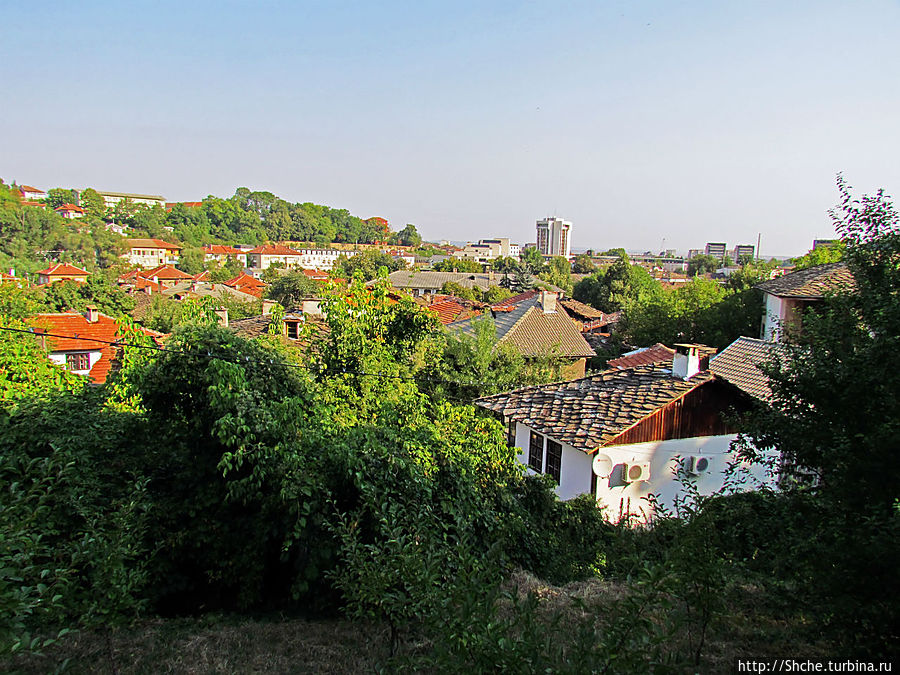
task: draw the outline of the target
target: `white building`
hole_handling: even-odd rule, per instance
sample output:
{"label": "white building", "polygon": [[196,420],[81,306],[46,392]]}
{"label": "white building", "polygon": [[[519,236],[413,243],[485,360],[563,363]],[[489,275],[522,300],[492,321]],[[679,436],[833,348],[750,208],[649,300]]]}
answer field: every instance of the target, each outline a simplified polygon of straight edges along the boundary
{"label": "white building", "polygon": [[146,268],[152,268],[167,264],[172,265],[177,264],[180,254],[181,246],[157,239],[145,238],[127,240],[126,245],[128,252],[122,255],[130,264]]}
{"label": "white building", "polygon": [[166,203],[166,199],[162,196],[158,195],[149,195],[129,193],[123,193],[97,190],[103,199],[106,208],[115,208],[118,203],[125,201],[134,205],[144,205],[152,208],[156,206],[165,207]]}
{"label": "white building", "polygon": [[537,222],[537,248],[542,255],[549,256],[555,256],[570,257],[570,232],[572,223],[555,217],[549,217]]}
{"label": "white building", "polygon": [[[521,450],[519,457],[531,473],[548,473],[556,482],[559,499],[569,499],[585,493],[594,495],[609,521],[647,522],[655,514],[651,493],[657,496],[659,503],[671,508],[683,489],[675,470],[681,466],[681,480],[694,481],[701,493],[711,493],[726,484],[725,467],[737,459],[730,446],[738,433],[726,412],[745,409],[753,402],[750,395],[724,382],[710,371],[699,345],[678,345],[672,361],[607,371],[571,381],[526,388],[479,399],[475,403],[501,416],[508,426],[510,443]],[[746,467],[755,480],[773,482],[762,467]]]}

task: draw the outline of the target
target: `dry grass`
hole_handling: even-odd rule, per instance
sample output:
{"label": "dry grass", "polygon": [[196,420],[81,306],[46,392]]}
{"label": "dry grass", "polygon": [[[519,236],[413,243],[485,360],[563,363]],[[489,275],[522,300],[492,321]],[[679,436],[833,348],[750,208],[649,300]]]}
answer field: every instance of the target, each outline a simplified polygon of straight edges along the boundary
{"label": "dry grass", "polygon": [[[68,658],[66,672],[132,675],[155,673],[346,673],[373,672],[388,653],[387,629],[343,620],[315,621],[274,617],[259,619],[228,616],[212,616],[193,619],[146,620],[129,629],[83,632],[69,636],[40,656],[20,656],[0,663],[0,671],[12,670],[25,673],[52,673]],[[730,590],[726,610],[711,626],[703,658],[696,672],[729,672],[735,657],[782,657],[789,654],[823,658],[833,654],[832,646],[815,640],[815,631],[764,593],[761,588],[748,585]],[[558,586],[550,585],[527,572],[515,572],[505,586],[523,596],[532,593],[539,599],[540,619],[561,615],[561,625],[576,625],[585,613],[573,600],[579,599],[594,611],[622,600],[628,592],[626,584],[595,579]],[[428,644],[410,636],[404,650],[428,651]],[[679,650],[687,635],[676,634],[672,650]],[[500,614],[511,611],[511,603],[501,603]],[[662,614],[655,620],[666,621]]]}

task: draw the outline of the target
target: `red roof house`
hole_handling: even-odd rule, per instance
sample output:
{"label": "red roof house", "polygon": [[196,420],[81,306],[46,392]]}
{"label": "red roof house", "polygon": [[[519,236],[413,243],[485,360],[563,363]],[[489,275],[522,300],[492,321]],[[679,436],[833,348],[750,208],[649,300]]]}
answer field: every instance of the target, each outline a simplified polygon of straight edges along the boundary
{"label": "red roof house", "polygon": [[[85,314],[73,313],[41,314],[31,317],[28,321],[52,361],[73,372],[89,377],[93,383],[104,383],[116,359],[118,348],[115,343],[120,334],[120,326],[113,318],[101,313],[94,307],[89,307]],[[160,345],[163,334],[141,327],[142,331]]]}
{"label": "red roof house", "polygon": [[65,203],[53,210],[66,219],[74,219],[84,217],[85,213],[84,209],[73,204]]}
{"label": "red roof house", "polygon": [[39,285],[45,285],[56,281],[71,280],[82,283],[86,282],[90,273],[85,270],[75,267],[66,263],[56,263],[48,268],[37,272]]}

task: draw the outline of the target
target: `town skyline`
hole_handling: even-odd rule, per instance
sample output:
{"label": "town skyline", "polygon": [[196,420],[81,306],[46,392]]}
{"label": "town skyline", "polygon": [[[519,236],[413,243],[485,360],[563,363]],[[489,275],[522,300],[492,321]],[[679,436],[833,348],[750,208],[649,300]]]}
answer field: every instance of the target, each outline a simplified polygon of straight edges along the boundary
{"label": "town skyline", "polygon": [[[837,203],[836,173],[861,193],[898,192],[900,140],[892,127],[900,96],[884,83],[900,79],[895,39],[900,17],[897,4],[875,0],[849,7],[837,2],[731,6],[693,2],[673,7],[657,1],[636,6],[576,2],[563,8],[551,3],[457,3],[451,6],[270,4],[254,10],[205,3],[119,6],[109,3],[20,5],[6,9],[12,30],[0,51],[13,66],[5,81],[6,99],[0,118],[7,130],[0,175],[44,188],[70,186],[162,194],[172,201],[196,201],[210,194],[227,197],[239,186],[271,191],[288,201],[328,204],[363,217],[379,215],[396,224],[414,223],[425,239],[472,239],[499,234],[530,242],[535,220],[552,215],[573,222],[573,248],[599,248],[610,242],[635,250],[686,249],[711,241],[754,244],[761,233],[763,255],[789,255],[834,234],[826,211]],[[62,100],[41,82],[78,81],[77,94]]]}

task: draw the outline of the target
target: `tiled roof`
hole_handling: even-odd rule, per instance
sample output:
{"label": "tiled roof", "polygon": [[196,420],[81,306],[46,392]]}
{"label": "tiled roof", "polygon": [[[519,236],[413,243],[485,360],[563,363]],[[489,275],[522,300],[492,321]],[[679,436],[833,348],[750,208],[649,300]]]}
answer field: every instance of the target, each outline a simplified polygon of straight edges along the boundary
{"label": "tiled roof", "polygon": [[851,272],[845,263],[837,262],[817,266],[794,272],[760,283],[755,287],[777,297],[821,299],[828,294],[853,288],[855,284]]}
{"label": "tiled roof", "polygon": [[740,337],[712,359],[709,366],[711,372],[718,377],[734,385],[743,391],[763,401],[769,401],[771,394],[767,377],[759,370],[758,365],[766,362],[775,354],[776,344],[757,339],[745,337]]}
{"label": "tiled roof", "polygon": [[[107,343],[115,340],[119,327],[115,319],[104,314],[99,314],[96,322],[90,323],[84,315],[76,313],[62,313],[60,314],[39,314],[28,319],[28,323],[34,328],[35,334],[48,333],[67,336],[68,337],[46,337],[47,349],[54,352],[73,352],[100,351],[101,355],[91,369],[88,376],[94,383],[104,383],[112,366],[116,347]],[[163,334],[142,327],[139,329],[158,343]]]}
{"label": "tiled roof", "polygon": [[230,297],[240,301],[249,302],[257,299],[254,294],[223,284],[197,282],[192,280],[190,281],[181,281],[168,288],[163,288],[162,293],[169,296],[194,297],[208,297],[217,298]]}
{"label": "tiled roof", "polygon": [[587,304],[578,301],[573,299],[564,299],[559,301],[570,313],[588,319],[603,319],[604,313]]}
{"label": "tiled roof", "polygon": [[81,269],[65,263],[58,263],[36,273],[47,276],[86,276],[91,274],[85,270]]}
{"label": "tiled roof", "polygon": [[268,244],[259,246],[247,252],[250,254],[273,255],[284,255],[301,256],[300,252],[296,250],[280,244]]}
{"label": "tiled roof", "polygon": [[126,246],[130,248],[160,248],[170,250],[182,250],[181,246],[157,239],[149,238],[138,238],[136,239],[128,239],[126,242]]}
{"label": "tiled roof", "polygon": [[39,193],[44,193],[44,191],[35,187],[26,185],[19,185],[19,189],[24,192]]}
{"label": "tiled roof", "polygon": [[497,310],[504,311],[504,309],[511,309],[516,305],[526,300],[536,297],[540,292],[536,290],[531,290],[512,296],[490,306],[492,310]]}
{"label": "tiled roof", "polygon": [[252,276],[242,272],[241,274],[234,278],[225,282],[226,285],[233,286],[246,286],[258,288],[264,287],[266,283]]}
{"label": "tiled roof", "polygon": [[442,325],[448,325],[454,321],[467,309],[462,305],[453,300],[442,300],[428,305],[428,308],[436,313]]}
{"label": "tiled roof", "polygon": [[327,272],[313,269],[302,269],[302,273],[307,277],[312,280],[323,281],[327,281],[329,277]]}
{"label": "tiled roof", "polygon": [[662,362],[671,362],[676,351],[660,343],[656,343],[650,347],[638,349],[625,354],[620,357],[607,362],[607,367],[622,369],[641,365],[645,365]]}
{"label": "tiled roof", "polygon": [[206,254],[221,255],[243,255],[245,252],[230,246],[211,244],[209,245],[205,245],[201,248]]}
{"label": "tiled roof", "polygon": [[[584,339],[581,333],[564,309],[557,305],[556,311],[551,313],[543,313],[539,296],[519,302],[511,311],[494,311],[493,315],[498,342],[509,344],[525,356],[541,356],[549,354],[568,357],[593,357],[595,353]],[[473,318],[450,324],[450,328],[474,336]]]}
{"label": "tiled roof", "polygon": [[500,276],[481,273],[472,273],[398,270],[389,274],[388,278],[393,287],[398,289],[415,288],[438,291],[448,282],[454,282],[466,288],[476,287],[482,290],[486,290],[492,285],[499,285]]}
{"label": "tiled roof", "polygon": [[80,213],[84,213],[84,209],[76,205],[69,203],[65,203],[54,209],[56,211],[63,211]]}
{"label": "tiled roof", "polygon": [[170,265],[163,265],[153,269],[138,271],[137,276],[152,280],[155,278],[168,281],[193,279],[194,277]]}
{"label": "tiled roof", "polygon": [[610,442],[617,436],[647,416],[678,399],[697,387],[713,379],[713,375],[707,371],[702,371],[688,380],[673,377],[670,368],[663,364],[655,364],[620,370],[610,370],[587,377],[565,382],[525,388],[506,393],[476,399],[475,404],[526,425],[542,433],[589,453]]}

